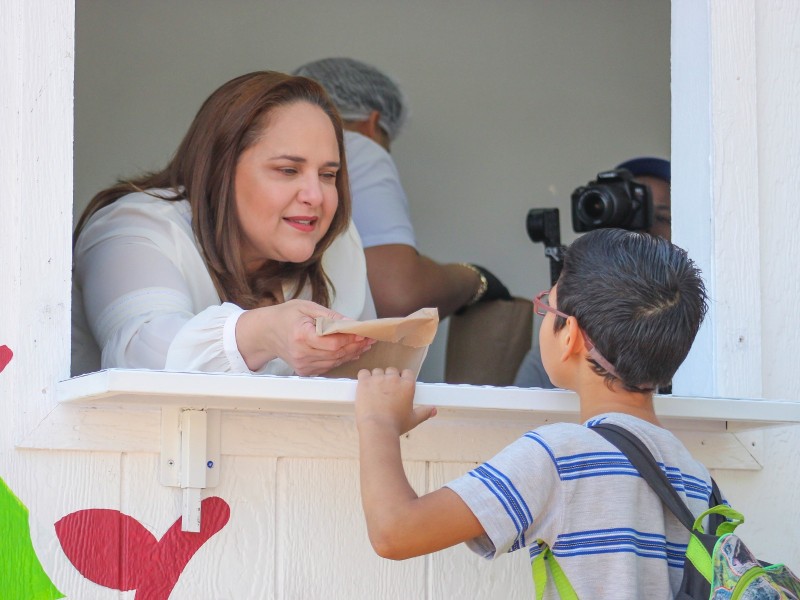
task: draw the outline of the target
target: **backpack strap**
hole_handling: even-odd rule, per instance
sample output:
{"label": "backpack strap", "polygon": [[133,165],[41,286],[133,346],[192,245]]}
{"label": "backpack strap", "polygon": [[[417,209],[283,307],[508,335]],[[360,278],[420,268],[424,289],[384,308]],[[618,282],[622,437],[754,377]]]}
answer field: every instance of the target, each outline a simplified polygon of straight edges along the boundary
{"label": "backpack strap", "polygon": [[[685,554],[684,577],[681,589],[684,595],[678,594],[680,598],[709,597],[713,570],[712,554],[719,535],[730,532],[744,520],[743,516],[722,502],[722,494],[712,477],[712,490],[709,502],[710,508],[695,519],[691,512],[655,460],[651,452],[638,437],[624,428],[608,423],[599,423],[590,427],[621,451],[656,493],[668,509],[672,512],[690,533],[690,537]],[[682,586],[692,579],[692,572],[697,572],[696,582],[708,582],[693,584],[691,595]],[[703,533],[700,524],[707,515],[710,535]]]}
{"label": "backpack strap", "polygon": [[[708,532],[712,534],[720,535],[724,532],[721,529],[724,523],[726,523],[726,515],[719,513],[712,513],[708,515]],[[711,479],[712,491],[709,501],[709,507],[725,506],[723,500],[722,494],[713,478]]]}
{"label": "backpack strap", "polygon": [[532,571],[536,596],[536,600],[543,600],[548,575],[547,572],[548,564],[552,575],[554,584],[561,600],[578,600],[578,597],[567,577],[561,568],[548,545],[544,544],[537,540],[540,543],[542,550],[534,559],[532,563]]}
{"label": "backpack strap", "polygon": [[[695,518],[683,500],[669,481],[664,472],[658,465],[652,454],[639,438],[624,428],[608,423],[599,423],[589,427],[615,446],[623,453],[660,498],[666,506],[691,533],[693,529]],[[715,489],[716,484],[712,484]]]}

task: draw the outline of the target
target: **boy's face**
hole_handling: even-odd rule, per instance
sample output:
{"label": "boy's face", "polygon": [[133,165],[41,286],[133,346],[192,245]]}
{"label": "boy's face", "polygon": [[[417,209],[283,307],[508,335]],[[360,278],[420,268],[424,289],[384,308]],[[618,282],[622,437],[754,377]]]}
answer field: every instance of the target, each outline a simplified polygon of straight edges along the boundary
{"label": "boy's face", "polygon": [[[565,387],[563,380],[563,363],[561,359],[562,352],[559,347],[558,340],[559,336],[565,331],[563,328],[558,332],[554,332],[554,321],[557,317],[553,313],[548,311],[543,318],[539,331],[539,344],[542,362],[546,372],[552,383],[557,387]],[[547,299],[547,303],[553,308],[557,308],[557,284],[552,287]]]}

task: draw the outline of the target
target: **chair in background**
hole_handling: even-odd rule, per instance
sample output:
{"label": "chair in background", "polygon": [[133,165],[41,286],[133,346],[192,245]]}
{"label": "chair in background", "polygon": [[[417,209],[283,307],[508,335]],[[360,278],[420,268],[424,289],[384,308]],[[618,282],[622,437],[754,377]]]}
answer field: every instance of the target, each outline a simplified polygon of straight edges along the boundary
{"label": "chair in background", "polygon": [[499,300],[475,304],[459,315],[452,315],[450,319],[445,359],[445,382],[479,385],[508,386],[513,384],[520,363],[532,345],[533,325],[533,309],[531,300],[513,297],[512,301]]}

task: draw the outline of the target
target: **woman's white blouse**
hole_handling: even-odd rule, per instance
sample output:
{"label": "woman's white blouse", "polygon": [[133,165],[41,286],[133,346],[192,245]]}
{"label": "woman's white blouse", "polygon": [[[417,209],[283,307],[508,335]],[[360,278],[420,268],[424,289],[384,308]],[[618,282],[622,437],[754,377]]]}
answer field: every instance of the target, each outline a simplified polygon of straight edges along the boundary
{"label": "woman's white blouse", "polygon": [[[191,209],[188,201],[164,201],[149,194],[169,197],[170,191],[152,189],[150,193],[131,193],[95,213],[82,231],[74,251],[72,314],[72,374],[76,375],[105,368],[140,368],[190,371],[250,373],[236,345],[235,328],[243,309],[231,303],[221,303],[198,247],[191,226]],[[376,318],[366,275],[366,264],[359,236],[351,222],[349,229],[336,240],[323,257],[323,266],[334,287],[332,309],[346,316],[360,320]],[[282,359],[275,359],[266,364],[258,373],[290,375],[293,370]],[[284,297],[293,296],[293,288],[284,286]],[[310,290],[306,289],[298,297],[310,300]]]}

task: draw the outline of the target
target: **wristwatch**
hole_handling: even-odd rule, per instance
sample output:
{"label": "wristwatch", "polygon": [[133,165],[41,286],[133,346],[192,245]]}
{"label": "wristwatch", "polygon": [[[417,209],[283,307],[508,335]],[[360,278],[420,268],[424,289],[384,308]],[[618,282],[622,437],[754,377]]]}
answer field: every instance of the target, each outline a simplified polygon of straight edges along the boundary
{"label": "wristwatch", "polygon": [[484,274],[477,268],[473,265],[468,263],[459,263],[460,265],[473,271],[479,278],[480,283],[475,293],[467,303],[465,306],[469,306],[474,304],[479,301],[485,294],[488,288],[488,281]]}

